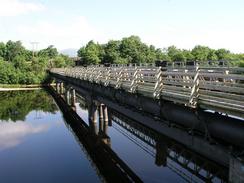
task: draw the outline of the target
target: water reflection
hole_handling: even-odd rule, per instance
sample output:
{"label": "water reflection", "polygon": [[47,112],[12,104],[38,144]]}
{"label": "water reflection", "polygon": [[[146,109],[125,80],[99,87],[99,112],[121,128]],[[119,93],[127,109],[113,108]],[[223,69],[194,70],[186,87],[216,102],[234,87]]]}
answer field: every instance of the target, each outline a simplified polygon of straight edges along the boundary
{"label": "water reflection", "polygon": [[31,91],[16,91],[0,92],[0,120],[10,121],[8,120],[10,120],[14,122],[18,120],[20,120],[24,121],[26,116],[29,112],[33,110],[46,112],[53,113],[57,110],[57,106],[52,102],[53,100],[51,96],[47,95],[47,93],[43,90],[35,90]]}
{"label": "water reflection", "polygon": [[86,156],[84,151],[80,149],[77,143],[65,124],[62,114],[59,110],[52,97],[44,90],[33,91],[22,91],[0,92],[0,166],[0,182],[9,183],[16,183],[23,182],[28,183],[57,182],[61,183],[74,182],[100,182],[97,173],[93,168]]}
{"label": "water reflection", "polygon": [[1,122],[0,125],[0,150],[3,150],[9,148],[14,147],[20,144],[24,139],[26,137],[29,135],[40,133],[47,131],[49,126],[47,124],[43,124],[35,125],[28,123],[19,121],[15,123],[7,122]]}
{"label": "water reflection", "polygon": [[[151,129],[125,114],[97,100],[88,100],[77,94],[75,106],[68,106],[64,101],[65,97],[60,95],[56,95],[55,100],[64,102],[57,102],[63,113],[58,112],[58,109],[51,97],[47,95],[45,91],[41,91],[16,92],[16,96],[12,92],[8,95],[0,93],[0,98],[7,106],[0,106],[3,113],[0,123],[0,180],[4,182],[75,182],[79,181],[92,182],[104,181],[113,182],[163,182],[204,182],[227,182],[231,179],[233,183],[243,179],[243,163],[229,155],[221,158],[230,158],[230,163],[225,164],[211,159],[207,156],[200,155],[201,152],[196,152],[164,134]],[[2,96],[13,97],[15,100],[8,99]],[[14,102],[8,105],[7,100]],[[41,167],[41,174],[37,167]],[[95,172],[91,167],[95,166]]]}
{"label": "water reflection", "polygon": [[[103,137],[101,140],[115,151],[135,172],[144,182],[160,182],[162,179],[168,182],[228,182],[231,180],[243,180],[243,173],[241,168],[238,170],[234,170],[235,173],[231,173],[232,177],[229,177],[229,172],[232,172],[234,166],[229,163],[236,159],[230,153],[226,164],[222,164],[222,162],[208,160],[210,158],[199,155],[199,152],[194,152],[176,141],[169,138],[163,134],[159,133],[144,126],[112,108],[108,108],[103,104],[96,100],[91,102],[90,101],[78,94],[77,99],[76,111],[89,125],[91,131],[98,136]],[[105,108],[107,112],[108,119],[106,121],[103,114],[106,114]],[[243,167],[243,163],[239,161],[238,167]],[[215,148],[219,151],[221,149]],[[84,117],[85,113],[87,116]]]}
{"label": "water reflection", "polygon": [[[107,182],[115,182],[119,183],[128,182],[142,182],[140,178],[124,163],[121,159],[109,146],[109,138],[106,134],[103,127],[101,125],[99,132],[90,126],[86,123],[77,115],[75,111],[77,111],[77,107],[72,105],[68,106],[64,99],[67,99],[69,97],[61,97],[54,94],[53,91],[50,91],[63,113],[67,126],[74,135],[77,140],[78,144],[83,148],[84,146],[89,157],[88,159],[91,159],[93,163],[96,167],[96,170],[99,171],[98,175],[102,175]],[[102,121],[103,117],[102,119],[100,115],[100,121]],[[79,109],[80,113],[83,110]]]}
{"label": "water reflection", "polygon": [[47,130],[49,126],[46,124],[33,124],[28,122],[24,122],[27,116],[31,111],[35,110],[35,119],[41,118],[48,113],[54,113],[57,111],[57,107],[52,101],[54,100],[43,90],[34,90],[32,91],[16,91],[0,92],[0,104],[1,102],[0,109],[0,150],[2,150],[19,145],[26,137],[32,134],[35,134],[43,132]]}
{"label": "water reflection", "polygon": [[207,159],[188,149],[182,145],[168,138],[162,134],[160,134],[143,126],[121,114],[116,111],[111,110],[111,114],[113,123],[113,128],[131,141],[137,146],[146,154],[152,157],[152,162],[154,159],[155,166],[150,168],[156,171],[160,170],[160,167],[168,168],[177,175],[183,179],[180,181],[194,182],[227,182],[228,178],[228,170],[227,168],[216,163],[212,162]]}

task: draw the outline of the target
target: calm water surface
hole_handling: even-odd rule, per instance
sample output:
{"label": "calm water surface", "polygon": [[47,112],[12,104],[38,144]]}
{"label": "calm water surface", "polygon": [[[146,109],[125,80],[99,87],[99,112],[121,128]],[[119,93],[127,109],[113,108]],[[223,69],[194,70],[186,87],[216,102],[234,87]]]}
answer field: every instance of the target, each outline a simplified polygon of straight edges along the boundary
{"label": "calm water surface", "polygon": [[[0,182],[9,183],[32,182],[101,182],[104,180],[95,166],[91,161],[85,150],[76,139],[62,116],[61,112],[50,95],[42,89],[37,91],[26,91],[4,92],[0,93]],[[112,126],[108,126],[107,133],[110,139],[109,145],[114,152],[145,182],[204,182],[203,180],[168,157],[167,160],[167,166],[158,166],[155,162],[155,156],[156,152],[155,148],[121,126],[118,121],[124,121],[114,115],[112,122]],[[86,102],[79,99],[76,105],[76,111],[88,125],[88,114]],[[220,178],[216,177],[211,181],[216,182],[220,182]],[[226,171],[224,168],[220,167],[220,170]],[[143,133],[138,135],[143,137]]]}
{"label": "calm water surface", "polygon": [[61,113],[51,97],[45,91],[41,90],[39,91],[24,91],[4,93],[0,93],[0,112],[1,116],[0,125],[0,182],[8,183],[47,182],[100,182],[99,177],[89,161],[86,154],[83,152],[72,134],[65,125],[64,120]]}

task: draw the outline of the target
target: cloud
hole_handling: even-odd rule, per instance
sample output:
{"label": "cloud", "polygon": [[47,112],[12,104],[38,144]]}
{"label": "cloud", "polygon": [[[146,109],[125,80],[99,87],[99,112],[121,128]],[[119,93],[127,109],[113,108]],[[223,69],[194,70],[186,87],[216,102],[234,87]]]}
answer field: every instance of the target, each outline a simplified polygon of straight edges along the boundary
{"label": "cloud", "polygon": [[242,30],[238,30],[231,28],[226,29],[216,28],[215,29],[203,28],[200,29],[191,27],[189,28],[186,27],[182,28],[178,26],[169,26],[165,25],[165,26],[158,27],[153,30],[149,33],[144,32],[142,31],[137,34],[143,39],[141,40],[147,43],[152,44],[158,47],[163,48],[173,45],[177,46],[178,48],[187,49],[191,49],[197,45],[203,45],[208,46],[215,49],[224,48],[231,50],[233,52],[238,53],[243,52],[242,44],[244,41],[244,37],[240,35],[242,35]]}
{"label": "cloud", "polygon": [[89,41],[92,40],[104,43],[111,39],[120,39],[127,36],[133,35],[137,35],[141,37],[142,41],[148,44],[152,44],[160,48],[164,48],[175,44],[178,48],[191,49],[196,45],[205,45],[215,49],[222,48],[227,48],[236,53],[243,52],[242,42],[244,41],[244,37],[242,35],[243,29],[238,29],[228,28],[222,29],[218,27],[214,28],[204,27],[200,29],[200,28],[192,26],[170,25],[159,23],[149,28],[145,27],[140,29],[131,29],[127,27],[123,30],[117,26],[102,26],[99,24],[95,25],[84,16],[77,16],[75,17],[67,18],[63,17],[62,21],[47,20],[39,21],[32,25],[26,24],[16,25],[17,29],[14,29],[14,34],[18,36],[16,39],[21,40],[28,49],[31,49],[30,41],[36,41],[40,42],[39,49],[46,47],[49,45],[54,45],[60,50],[70,48],[75,48],[77,49],[84,45]]}
{"label": "cloud", "polygon": [[9,148],[14,147],[18,145],[23,142],[24,137],[28,136],[28,135],[40,133],[47,130],[48,128],[48,126],[46,124],[34,126],[28,123],[22,122],[10,123],[12,122],[1,122],[0,125],[0,150],[3,150]]}
{"label": "cloud", "polygon": [[22,37],[27,37],[31,40],[24,40],[27,42],[33,40],[41,42],[41,48],[43,44],[44,48],[45,47],[52,44],[56,46],[60,49],[70,48],[75,48],[79,47],[83,44],[87,43],[91,39],[96,41],[103,42],[108,38],[106,37],[102,30],[97,28],[90,23],[88,21],[85,17],[81,16],[77,16],[79,17],[74,17],[66,21],[59,23],[46,20],[44,21],[40,21],[33,25],[22,25],[17,28],[18,35],[22,35]]}
{"label": "cloud", "polygon": [[0,0],[0,17],[4,17],[15,16],[23,14],[27,14],[31,12],[41,11],[45,9],[45,8],[42,4],[38,3],[23,2],[19,0]]}

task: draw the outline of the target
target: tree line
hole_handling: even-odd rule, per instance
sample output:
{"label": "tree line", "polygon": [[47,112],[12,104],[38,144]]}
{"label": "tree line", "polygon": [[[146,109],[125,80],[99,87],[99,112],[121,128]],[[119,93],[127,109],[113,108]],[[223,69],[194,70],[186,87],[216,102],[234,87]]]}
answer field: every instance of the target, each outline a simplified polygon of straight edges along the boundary
{"label": "tree line", "polygon": [[182,62],[193,61],[198,61],[206,65],[210,60],[212,64],[213,63],[218,64],[219,61],[226,61],[230,65],[235,65],[244,66],[244,54],[235,54],[226,49],[212,49],[206,46],[197,45],[193,49],[189,50],[184,49],[180,49],[174,46],[170,46],[164,49],[156,48],[152,45],[148,45],[142,42],[138,36],[129,36],[131,37],[126,37],[119,40],[111,40],[104,44],[95,43],[95,42],[91,40],[84,46],[79,49],[77,53],[81,59],[81,63],[84,65],[109,63],[112,64],[147,63],[153,63],[158,60],[165,61],[173,62],[178,61]]}
{"label": "tree line", "polygon": [[[82,65],[99,64],[103,64],[108,63],[112,64],[147,63],[153,63],[159,60],[172,62],[177,61],[185,62],[190,61],[198,61],[206,64],[210,61],[218,66],[219,61],[225,60],[230,66],[239,66],[244,67],[244,54],[235,54],[226,49],[212,49],[206,46],[197,45],[191,50],[182,49],[172,46],[163,49],[157,48],[152,45],[148,45],[142,42],[138,36],[123,37],[121,40],[111,40],[104,44],[95,43],[94,41],[90,41],[78,50],[77,54],[81,59]],[[20,41],[11,41],[5,42],[7,43],[0,42],[0,84],[37,84],[45,82],[47,79],[47,70],[53,67],[65,67],[73,65],[73,62],[68,56],[58,53],[57,49],[52,45],[44,49],[34,52],[25,48]]]}
{"label": "tree line", "polygon": [[52,45],[44,49],[34,52],[25,48],[20,41],[11,41],[11,40],[6,43],[0,42],[0,84],[39,84],[44,82],[47,78],[47,69],[54,67],[65,67],[72,64],[72,62],[68,56],[58,53],[57,49]]}

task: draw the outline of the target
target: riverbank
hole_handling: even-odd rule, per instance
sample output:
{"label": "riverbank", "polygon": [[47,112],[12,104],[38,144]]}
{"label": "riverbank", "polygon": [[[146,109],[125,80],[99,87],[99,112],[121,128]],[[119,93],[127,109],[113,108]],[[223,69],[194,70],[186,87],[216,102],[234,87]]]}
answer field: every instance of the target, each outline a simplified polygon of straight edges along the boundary
{"label": "riverbank", "polygon": [[[4,84],[0,84],[0,91],[14,91],[18,90],[16,91],[25,90],[37,90],[42,88],[48,86],[47,84],[43,84],[27,85],[17,85],[19,84],[14,85]],[[54,84],[49,84],[52,85]]]}

